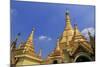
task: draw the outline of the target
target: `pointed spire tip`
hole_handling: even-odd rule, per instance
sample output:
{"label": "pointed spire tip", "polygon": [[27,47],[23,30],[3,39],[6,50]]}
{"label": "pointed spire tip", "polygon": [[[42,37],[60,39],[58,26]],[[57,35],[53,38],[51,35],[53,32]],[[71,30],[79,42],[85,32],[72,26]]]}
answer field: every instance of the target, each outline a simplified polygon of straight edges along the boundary
{"label": "pointed spire tip", "polygon": [[77,27],[77,24],[75,22],[74,27]]}
{"label": "pointed spire tip", "polygon": [[36,29],[33,27],[32,30],[33,31]]}
{"label": "pointed spire tip", "polygon": [[78,29],[78,27],[76,23],[74,25],[74,29]]}
{"label": "pointed spire tip", "polygon": [[66,15],[69,15],[69,11],[67,9],[66,11]]}

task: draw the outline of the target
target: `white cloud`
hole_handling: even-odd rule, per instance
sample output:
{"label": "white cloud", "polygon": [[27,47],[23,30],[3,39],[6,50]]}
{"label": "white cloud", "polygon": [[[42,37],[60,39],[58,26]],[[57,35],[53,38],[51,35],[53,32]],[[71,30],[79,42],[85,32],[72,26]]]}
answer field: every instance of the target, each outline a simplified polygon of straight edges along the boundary
{"label": "white cloud", "polygon": [[48,40],[52,40],[49,36]]}
{"label": "white cloud", "polygon": [[88,30],[90,32],[93,37],[95,33],[95,31],[93,27],[89,27],[91,28],[87,28],[83,29],[81,33],[89,40]]}
{"label": "white cloud", "polygon": [[46,36],[39,36],[39,40],[43,40],[47,38]]}
{"label": "white cloud", "polygon": [[44,40],[51,41],[52,39],[52,38],[42,35],[41,37],[40,35],[38,39],[40,40]]}

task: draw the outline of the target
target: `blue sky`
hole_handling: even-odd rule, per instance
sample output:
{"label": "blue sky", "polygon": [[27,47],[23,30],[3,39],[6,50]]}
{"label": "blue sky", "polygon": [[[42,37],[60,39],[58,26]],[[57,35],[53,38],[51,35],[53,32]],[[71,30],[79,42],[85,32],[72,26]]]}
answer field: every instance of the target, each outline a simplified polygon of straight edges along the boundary
{"label": "blue sky", "polygon": [[39,49],[43,48],[42,49],[42,57],[45,58],[46,58],[48,54],[52,52],[52,49],[53,51],[56,45],[57,37],[58,39],[61,35],[64,29],[65,25],[65,14],[66,10],[69,10],[71,19],[72,27],[76,22],[78,25],[78,27],[80,31],[81,31],[88,28],[94,28],[95,22],[95,8],[94,6],[84,5],[78,5],[62,4],[56,4],[35,2],[26,2],[12,1],[11,4],[11,40],[14,40],[16,35],[17,35],[18,31],[19,33],[20,31],[21,35],[19,39],[19,42],[18,43],[22,42],[20,41],[26,41],[27,39],[27,38],[31,32],[33,27],[35,28],[34,39],[34,43],[35,51],[38,55],[39,51]]}

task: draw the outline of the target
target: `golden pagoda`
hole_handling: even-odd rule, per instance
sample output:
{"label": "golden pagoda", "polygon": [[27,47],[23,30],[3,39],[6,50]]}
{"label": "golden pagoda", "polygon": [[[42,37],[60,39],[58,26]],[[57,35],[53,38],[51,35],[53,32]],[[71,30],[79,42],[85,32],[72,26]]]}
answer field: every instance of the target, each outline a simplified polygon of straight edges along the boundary
{"label": "golden pagoda", "polygon": [[65,27],[63,32],[59,38],[58,40],[57,38],[57,43],[55,48],[53,52],[48,55],[47,59],[43,60],[42,61],[41,55],[42,57],[42,49],[40,49],[39,54],[36,54],[34,50],[34,43],[33,39],[34,35],[34,29],[33,29],[28,38],[26,41],[27,42],[21,42],[18,47],[19,48],[16,48],[16,44],[18,37],[16,37],[16,39],[11,45],[11,64],[14,65],[19,66],[30,65],[45,64],[55,64],[64,63],[79,62],[94,61],[95,59],[95,39],[91,36],[90,32],[88,32],[90,40],[90,42],[82,35],[78,28],[77,24],[74,24],[74,29],[71,24],[70,14],[69,16],[69,11],[66,11],[65,16],[66,20],[65,18]]}
{"label": "golden pagoda", "polygon": [[71,41],[71,40],[73,36],[74,31],[73,30],[71,23],[70,16],[69,15],[69,11],[67,11],[65,16],[66,18],[66,24],[64,30],[64,31],[61,36],[59,42],[60,40],[59,44],[60,42],[59,46],[60,44],[61,49],[66,49],[66,46],[68,46],[70,41]]}
{"label": "golden pagoda", "polygon": [[16,48],[16,53],[15,58],[17,58],[16,66],[30,65],[32,65],[41,64],[42,60],[41,57],[36,54],[34,50],[34,46],[33,39],[34,33],[34,29],[33,29],[26,42],[20,44],[18,48]]}
{"label": "golden pagoda", "polygon": [[[91,46],[90,42],[87,41],[87,40],[81,33],[78,29],[77,25],[75,23],[74,28],[74,30],[72,27],[70,18],[69,13],[69,11],[67,11],[65,15],[66,19],[66,24],[64,30],[64,31],[60,37],[59,39],[59,43],[57,45],[56,49],[49,55],[47,59],[50,58],[52,58],[50,63],[53,63],[53,60],[55,60],[55,57],[58,57],[54,55],[60,54],[59,55],[61,58],[62,56],[62,59],[63,61],[59,63],[64,63],[77,62],[92,61],[93,60],[92,56],[93,54],[93,50]],[[59,46],[59,51],[57,50],[58,48]],[[60,62],[58,61],[56,60],[56,62]],[[48,63],[50,61],[49,59]],[[58,59],[60,60],[60,58]]]}
{"label": "golden pagoda", "polygon": [[93,60],[91,56],[93,54],[93,50],[90,43],[88,42],[86,38],[82,35],[78,29],[77,24],[75,24],[74,27],[74,34],[71,42],[69,48],[72,50],[69,50],[69,52],[70,56],[74,58],[73,61],[74,62],[79,62],[92,61]]}

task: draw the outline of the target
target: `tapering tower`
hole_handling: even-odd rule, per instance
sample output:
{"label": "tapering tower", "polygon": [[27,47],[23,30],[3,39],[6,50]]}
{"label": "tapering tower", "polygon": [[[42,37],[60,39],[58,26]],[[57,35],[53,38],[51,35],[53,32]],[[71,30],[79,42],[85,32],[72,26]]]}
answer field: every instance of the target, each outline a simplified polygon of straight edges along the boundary
{"label": "tapering tower", "polygon": [[[54,58],[54,59],[51,59],[55,61],[54,62],[52,61],[52,63],[55,63],[58,62],[56,58],[55,60],[55,58],[60,57],[57,59],[60,59],[61,60],[60,63],[70,62],[69,52],[68,54],[67,50],[70,49],[68,47],[70,44],[70,40],[71,42],[74,32],[74,31],[72,27],[70,18],[69,11],[66,11],[65,16],[66,19],[65,20],[66,24],[65,22],[65,26],[64,31],[61,36],[57,42],[57,46],[55,50],[50,54],[49,59],[50,57]],[[58,55],[58,56],[57,57],[57,55]],[[60,58],[61,57],[61,59]]]}
{"label": "tapering tower", "polygon": [[74,58],[74,62],[78,62],[91,61],[92,60],[91,55],[93,53],[93,49],[92,49],[90,44],[87,40],[80,32],[77,26],[77,24],[75,24],[74,27],[74,34],[70,45],[71,47],[70,48],[71,50],[69,52],[70,56],[73,56]]}
{"label": "tapering tower", "polygon": [[38,54],[41,58],[42,56],[42,47],[39,51],[39,54]]}
{"label": "tapering tower", "polygon": [[77,24],[75,24],[74,27],[74,35],[72,41],[74,41],[74,45],[76,43],[78,43],[88,51],[91,53],[93,53],[92,49],[90,44],[87,40],[80,32],[78,29]]}
{"label": "tapering tower", "polygon": [[61,49],[59,45],[59,40],[58,38],[56,48],[54,50],[48,57],[47,60],[48,64],[54,64],[63,63],[64,61],[64,56]]}
{"label": "tapering tower", "polygon": [[33,41],[34,33],[34,29],[33,29],[26,42],[21,45],[20,46],[17,50],[16,48],[16,56],[14,57],[18,58],[18,60],[16,64],[17,66],[24,65],[28,65],[41,64],[42,59],[37,55],[36,54],[34,50],[34,45]]}
{"label": "tapering tower", "polygon": [[65,15],[66,19],[66,22],[65,26],[64,31],[60,38],[60,46],[62,49],[66,49],[66,46],[68,46],[70,41],[71,41],[71,40],[73,36],[73,32],[74,34],[73,29],[71,23],[69,12],[70,11],[66,11]]}

